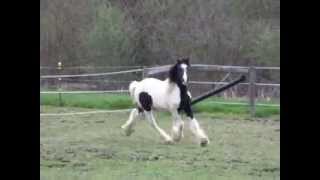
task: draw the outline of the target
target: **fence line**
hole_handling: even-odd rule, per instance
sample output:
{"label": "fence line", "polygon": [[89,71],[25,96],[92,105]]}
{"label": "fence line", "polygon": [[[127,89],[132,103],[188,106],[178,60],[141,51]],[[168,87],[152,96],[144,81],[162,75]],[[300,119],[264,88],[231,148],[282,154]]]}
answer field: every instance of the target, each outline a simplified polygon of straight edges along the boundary
{"label": "fence line", "polygon": [[255,69],[260,70],[280,70],[280,67],[255,67]]}
{"label": "fence line", "polygon": [[[99,91],[40,91],[41,94],[77,94],[92,94],[115,93],[127,93],[130,91],[128,90],[101,90]],[[191,81],[188,83],[193,84],[199,84],[204,85],[202,84],[209,85],[214,84],[221,85],[229,84],[226,82],[201,82]],[[254,84],[257,86],[267,86],[280,87],[280,84],[275,84],[259,83]],[[249,83],[239,83],[239,85],[249,85]]]}
{"label": "fence line", "polygon": [[107,90],[103,91],[41,91],[40,94],[97,94],[102,93],[100,94],[105,93],[127,93],[130,91],[126,90]]}
{"label": "fence line", "polygon": [[[213,84],[222,85],[229,84],[226,82],[212,82],[208,81],[210,82],[206,81],[189,81],[190,84],[202,84],[209,85]],[[273,86],[280,87],[280,84],[266,83],[255,83],[255,85],[260,86]],[[249,83],[239,83],[239,85],[249,85]]]}
{"label": "fence line", "polygon": [[[217,101],[213,101],[209,103],[219,104],[232,105],[240,105],[249,106],[249,105],[248,103],[234,102],[225,102]],[[269,104],[259,103],[254,105],[259,106],[264,106],[268,107],[266,106],[273,107],[280,107],[280,104]]]}
{"label": "fence line", "polygon": [[[93,66],[75,66],[71,67],[63,67],[63,69],[108,69],[125,68],[140,68],[143,66],[101,66],[97,67]],[[191,66],[196,67],[201,67],[205,66],[210,67],[222,67],[236,69],[245,69],[250,67],[244,66],[236,66],[218,65],[214,65],[198,64],[194,64]],[[263,70],[280,70],[280,67],[267,67],[263,66],[265,67],[256,67],[256,69]],[[160,66],[156,66],[150,67],[146,66],[145,65],[146,69],[151,69],[161,67],[161,68],[165,68],[168,66],[170,67],[171,65],[162,65]],[[58,69],[58,67],[48,66],[40,66],[40,69]]]}
{"label": "fence line", "polygon": [[[156,74],[168,71],[171,66],[172,65],[163,65],[165,66],[150,67],[135,69],[130,70],[113,72],[101,73],[84,74],[66,75],[44,75],[39,77],[42,78],[59,78],[78,77],[101,76],[108,75],[120,74],[134,72],[140,72],[146,70],[148,75]],[[192,67],[194,69],[209,70],[228,71],[232,71],[242,73],[247,73],[249,68],[250,67],[240,66],[233,66],[215,65],[195,64],[193,64]],[[280,70],[280,67],[255,67],[255,69],[260,70]],[[140,66],[131,66],[133,67],[142,67]],[[131,67],[130,66],[126,66],[129,67]],[[41,67],[44,68],[46,67]]]}
{"label": "fence line", "polygon": [[[239,66],[232,66],[218,65],[214,65],[196,64],[192,64],[191,69],[200,70],[211,70],[220,71],[231,72],[244,73],[248,73],[248,71],[249,67]],[[163,66],[162,66],[154,68],[146,68],[147,72],[147,74],[152,75],[162,73],[168,71],[170,67],[170,65],[165,65]]]}
{"label": "fence line", "polygon": [[119,109],[117,110],[102,110],[94,111],[78,112],[62,113],[40,113],[40,116],[64,116],[81,115],[95,114],[100,113],[111,113],[124,112],[128,112],[133,109]]}
{"label": "fence line", "polygon": [[[248,73],[250,67],[244,66],[233,66],[219,65],[215,65],[197,64],[192,64],[191,69],[193,69],[198,70],[196,69],[203,70],[212,70],[229,72],[246,73]],[[150,67],[145,68],[145,69],[147,72],[147,74],[151,75],[161,73],[168,71],[171,66],[172,65],[162,65],[164,66]],[[255,67],[255,69],[260,70],[280,70],[280,67]]]}
{"label": "fence line", "polygon": [[119,80],[120,81],[105,79],[98,79],[94,80],[90,79],[92,80],[86,79],[65,79],[61,80],[64,82],[81,83],[86,83],[97,82],[95,83],[99,82],[102,83],[100,82],[107,83],[128,83],[133,81],[125,80],[127,81],[123,81]]}
{"label": "fence line", "polygon": [[[74,66],[72,67],[63,67],[63,69],[78,69],[76,70],[81,69],[110,69],[125,68],[140,68],[143,66],[101,66],[97,67],[93,66]],[[46,66],[40,66],[40,69],[58,69],[58,67]]]}
{"label": "fence line", "polygon": [[114,72],[100,73],[84,74],[67,75],[44,75],[39,77],[43,79],[46,78],[63,78],[80,77],[84,77],[101,76],[109,75],[122,74],[134,72],[140,72],[144,70],[142,69],[132,69],[134,70],[120,71]]}

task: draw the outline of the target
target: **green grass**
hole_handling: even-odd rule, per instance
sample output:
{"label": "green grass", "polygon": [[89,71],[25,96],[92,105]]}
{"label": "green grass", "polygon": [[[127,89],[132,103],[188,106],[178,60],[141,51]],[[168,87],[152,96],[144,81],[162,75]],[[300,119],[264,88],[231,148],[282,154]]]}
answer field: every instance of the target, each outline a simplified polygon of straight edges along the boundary
{"label": "green grass", "polygon": [[[108,95],[110,94],[62,94],[62,102],[63,106],[70,107],[94,108],[101,109],[119,109],[132,107],[132,102],[129,96],[116,94]],[[44,95],[41,95],[41,103],[42,105],[46,105],[59,106],[59,96],[56,94],[48,94]]]}
{"label": "green grass", "polygon": [[[111,94],[62,94],[62,100],[63,106],[68,107],[96,108],[97,109],[122,109],[129,108],[133,107],[131,99],[128,95]],[[219,104],[215,103],[216,101],[223,102],[246,102],[245,100],[241,99],[226,100],[221,98],[213,97],[215,98],[210,98],[195,105],[194,108],[195,112],[202,112],[219,114],[224,114],[227,116],[239,116],[247,117],[249,114],[249,107],[245,105],[235,105]],[[280,107],[258,106],[256,108],[256,117],[265,117],[278,116],[280,113]],[[41,94],[41,105],[46,105],[59,106],[59,96],[56,94]],[[271,102],[260,102],[258,103],[270,104],[274,104]]]}
{"label": "green grass", "polygon": [[[223,104],[216,104],[214,100],[206,100],[202,102],[200,102],[194,106],[195,113],[196,112],[205,112],[217,114],[215,113],[221,113],[227,116],[240,116],[245,117],[249,116],[249,106],[245,105],[235,105],[229,104],[231,105]],[[280,108],[276,107],[262,106],[257,106],[256,109],[256,117],[266,117],[275,116],[280,114]],[[229,102],[227,101],[226,101],[224,102]]]}
{"label": "green grass", "polygon": [[[137,122],[134,133],[129,137],[123,135],[120,127],[128,118],[129,113],[117,113],[115,114],[95,114],[76,116],[41,117],[40,126],[40,175],[42,180],[54,180],[58,179],[69,180],[155,180],[166,179],[201,180],[222,179],[235,180],[280,179],[280,123],[272,119],[263,121],[247,121],[239,119],[230,120],[218,118],[213,113],[197,113],[196,117],[212,142],[206,148],[199,147],[194,141],[193,137],[186,127],[184,132],[185,136],[179,143],[172,145],[165,145],[157,134],[144,119]],[[62,107],[41,106],[42,113],[80,111],[88,111],[91,109]],[[166,132],[170,132],[172,121],[169,115],[157,112],[156,117],[160,125]]]}

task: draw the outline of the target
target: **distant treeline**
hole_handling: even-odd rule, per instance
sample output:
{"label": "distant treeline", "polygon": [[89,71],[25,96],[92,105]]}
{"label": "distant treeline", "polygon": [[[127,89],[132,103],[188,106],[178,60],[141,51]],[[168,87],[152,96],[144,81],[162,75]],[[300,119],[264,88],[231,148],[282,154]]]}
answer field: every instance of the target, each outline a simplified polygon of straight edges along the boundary
{"label": "distant treeline", "polygon": [[101,66],[124,65],[158,65],[171,63],[178,57],[187,56],[191,58],[192,63],[234,65],[280,66],[280,0],[147,0],[41,0],[40,13],[40,62],[42,66],[56,66],[58,61],[62,61],[64,66]]}

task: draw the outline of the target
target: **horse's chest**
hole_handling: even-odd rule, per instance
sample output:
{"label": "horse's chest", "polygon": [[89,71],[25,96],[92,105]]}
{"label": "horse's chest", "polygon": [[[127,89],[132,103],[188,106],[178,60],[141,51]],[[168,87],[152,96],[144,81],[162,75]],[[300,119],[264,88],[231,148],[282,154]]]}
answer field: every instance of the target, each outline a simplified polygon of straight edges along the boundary
{"label": "horse's chest", "polygon": [[171,104],[179,104],[181,100],[180,95],[180,93],[175,93],[175,94],[168,97],[168,103]]}
{"label": "horse's chest", "polygon": [[166,104],[169,106],[178,107],[180,103],[181,100],[180,93],[179,89],[175,89],[175,90],[168,94],[167,98],[166,99]]}

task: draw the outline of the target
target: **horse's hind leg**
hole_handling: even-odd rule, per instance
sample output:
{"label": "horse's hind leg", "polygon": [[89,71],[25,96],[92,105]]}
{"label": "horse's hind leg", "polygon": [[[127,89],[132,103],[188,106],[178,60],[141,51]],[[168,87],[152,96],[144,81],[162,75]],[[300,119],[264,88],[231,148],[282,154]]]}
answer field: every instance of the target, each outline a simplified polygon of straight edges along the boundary
{"label": "horse's hind leg", "polygon": [[135,120],[136,122],[138,115],[139,117],[138,109],[134,108],[131,112],[129,118],[126,122],[126,123],[121,126],[122,129],[124,129],[126,135],[129,136],[134,132],[133,127],[135,124]]}
{"label": "horse's hind leg", "polygon": [[160,134],[163,139],[164,137],[165,142],[168,144],[172,144],[173,142],[172,138],[162,129],[159,127],[151,111],[145,111],[145,114],[148,120],[151,124],[153,128],[157,130]]}

